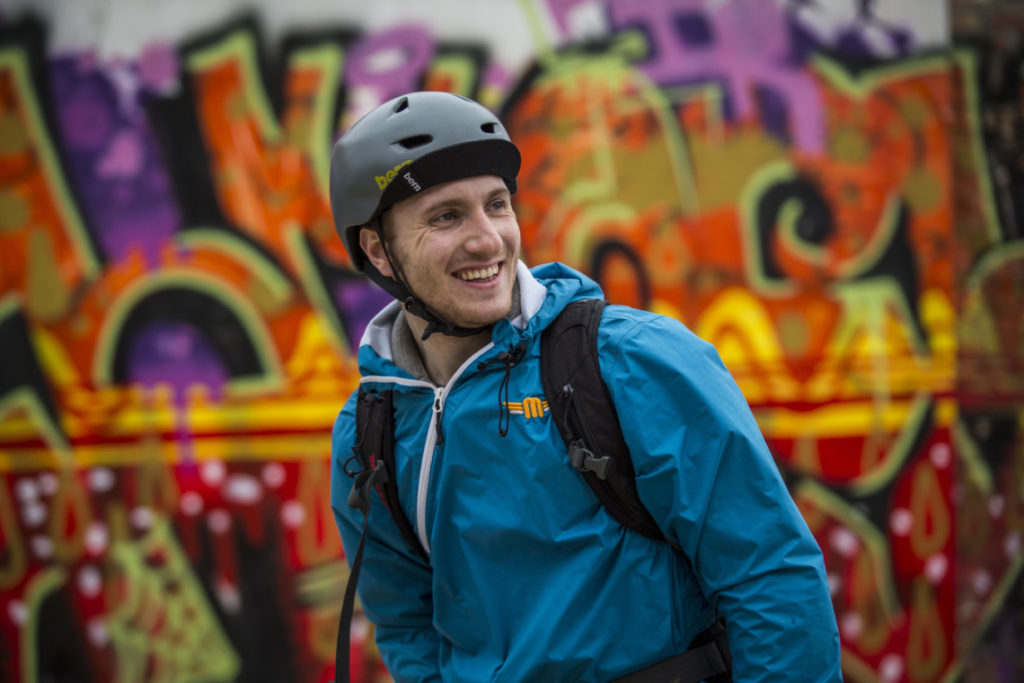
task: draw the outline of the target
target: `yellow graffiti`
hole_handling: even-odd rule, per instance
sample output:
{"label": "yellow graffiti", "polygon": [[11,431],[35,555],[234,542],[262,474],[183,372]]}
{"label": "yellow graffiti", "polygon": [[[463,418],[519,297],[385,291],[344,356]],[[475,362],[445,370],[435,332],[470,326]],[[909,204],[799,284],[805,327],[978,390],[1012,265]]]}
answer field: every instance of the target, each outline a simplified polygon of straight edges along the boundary
{"label": "yellow graffiti", "polygon": [[238,656],[221,628],[204,590],[195,577],[187,557],[180,550],[166,518],[160,517],[148,533],[135,542],[117,541],[110,550],[112,569],[116,570],[116,585],[107,590],[117,597],[109,606],[107,628],[117,655],[117,682],[145,680],[166,683],[183,680],[233,680],[240,668]]}
{"label": "yellow graffiti", "polygon": [[54,546],[54,554],[57,560],[66,563],[72,563],[79,559],[84,548],[86,531],[92,520],[92,511],[87,491],[71,469],[65,468],[59,472],[59,483],[57,492],[53,501],[48,531]]}
{"label": "yellow graffiti", "polygon": [[9,477],[0,477],[0,536],[5,540],[4,547],[5,551],[0,558],[0,590],[6,590],[19,583],[24,576],[27,568],[27,550],[25,540],[17,520],[9,491]]}
{"label": "yellow graffiti", "polygon": [[907,674],[911,681],[917,682],[934,681],[948,658],[946,639],[945,624],[937,607],[933,590],[925,578],[917,578],[912,583],[907,652]]}
{"label": "yellow graffiti", "polygon": [[925,459],[915,469],[912,480],[910,507],[915,522],[911,530],[910,539],[912,549],[919,558],[928,558],[946,547],[952,532],[952,516],[938,479],[935,468]]}
{"label": "yellow graffiti", "polygon": [[295,499],[303,505],[306,516],[305,522],[296,529],[296,550],[304,565],[314,565],[338,557],[342,551],[340,540],[335,530],[330,497],[330,488],[329,463],[324,461],[304,461],[300,466],[298,487]]}

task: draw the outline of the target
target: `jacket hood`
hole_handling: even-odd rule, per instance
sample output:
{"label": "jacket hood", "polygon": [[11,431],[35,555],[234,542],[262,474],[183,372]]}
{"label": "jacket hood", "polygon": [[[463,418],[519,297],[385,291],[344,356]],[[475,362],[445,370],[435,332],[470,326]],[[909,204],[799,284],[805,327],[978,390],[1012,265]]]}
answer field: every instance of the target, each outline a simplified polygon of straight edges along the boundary
{"label": "jacket hood", "polygon": [[[593,279],[561,263],[555,262],[529,268],[520,260],[517,265],[518,311],[514,311],[511,317],[499,321],[492,330],[492,339],[496,345],[505,346],[525,337],[530,338],[537,335],[572,301],[585,298],[604,298],[600,287]],[[363,374],[409,374],[395,363],[391,331],[402,311],[401,303],[393,300],[370,321],[361,339],[358,354],[360,369]]]}

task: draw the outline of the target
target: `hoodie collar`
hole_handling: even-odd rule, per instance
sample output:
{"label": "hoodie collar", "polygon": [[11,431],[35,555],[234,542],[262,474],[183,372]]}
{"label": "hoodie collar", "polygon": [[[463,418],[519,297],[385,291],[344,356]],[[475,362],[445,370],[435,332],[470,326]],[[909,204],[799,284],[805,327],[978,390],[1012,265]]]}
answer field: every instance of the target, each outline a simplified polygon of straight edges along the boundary
{"label": "hoodie collar", "polygon": [[[599,286],[588,277],[559,263],[546,264],[531,270],[520,259],[517,263],[517,277],[516,284],[518,296],[514,298],[512,315],[496,323],[492,337],[497,345],[510,343],[520,336],[538,334],[572,299],[602,296]],[[426,375],[405,320],[400,302],[392,301],[370,321],[361,339],[359,353],[361,366],[372,361],[373,356],[395,365],[414,377]],[[517,297],[519,306],[514,305]]]}

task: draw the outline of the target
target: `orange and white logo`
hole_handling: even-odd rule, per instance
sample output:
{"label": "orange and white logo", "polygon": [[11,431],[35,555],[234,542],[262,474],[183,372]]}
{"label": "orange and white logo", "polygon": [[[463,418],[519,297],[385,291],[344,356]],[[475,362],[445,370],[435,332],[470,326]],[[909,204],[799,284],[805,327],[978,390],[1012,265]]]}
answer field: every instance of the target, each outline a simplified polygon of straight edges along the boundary
{"label": "orange and white logo", "polygon": [[506,402],[504,404],[511,414],[519,415],[523,415],[526,419],[543,417],[549,410],[549,406],[547,401],[539,397],[532,396],[524,399],[520,402]]}

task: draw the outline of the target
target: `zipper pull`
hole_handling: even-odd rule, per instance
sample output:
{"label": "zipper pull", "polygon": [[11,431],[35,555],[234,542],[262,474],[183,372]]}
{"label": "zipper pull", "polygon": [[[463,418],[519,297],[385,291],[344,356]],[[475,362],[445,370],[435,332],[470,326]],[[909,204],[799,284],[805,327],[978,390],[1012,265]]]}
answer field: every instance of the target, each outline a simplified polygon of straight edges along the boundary
{"label": "zipper pull", "polygon": [[435,397],[432,410],[435,423],[436,445],[443,445],[443,436],[441,428],[441,417],[443,409],[444,395],[444,389],[438,386],[435,390]]}

